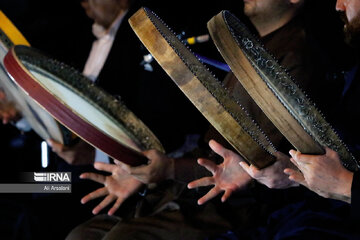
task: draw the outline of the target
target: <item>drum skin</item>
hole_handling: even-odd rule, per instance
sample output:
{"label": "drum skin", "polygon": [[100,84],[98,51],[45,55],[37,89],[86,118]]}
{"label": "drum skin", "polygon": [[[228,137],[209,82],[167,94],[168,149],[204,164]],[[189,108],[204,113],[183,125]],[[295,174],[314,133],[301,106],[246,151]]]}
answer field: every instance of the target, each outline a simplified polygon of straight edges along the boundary
{"label": "drum skin", "polygon": [[16,83],[33,99],[57,120],[84,140],[113,158],[124,162],[131,165],[138,165],[147,163],[147,159],[140,152],[149,149],[156,149],[164,153],[162,145],[147,127],[121,102],[100,88],[96,87],[91,81],[73,68],[51,58],[36,49],[25,46],[16,46],[11,48],[4,60],[6,69]]}

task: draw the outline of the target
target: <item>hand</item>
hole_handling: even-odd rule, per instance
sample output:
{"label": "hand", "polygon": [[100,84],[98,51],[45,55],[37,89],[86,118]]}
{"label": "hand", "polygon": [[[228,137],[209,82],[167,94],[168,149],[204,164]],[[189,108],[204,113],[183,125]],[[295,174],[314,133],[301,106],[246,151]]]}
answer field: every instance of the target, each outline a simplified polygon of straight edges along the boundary
{"label": "hand", "polygon": [[275,163],[263,169],[259,169],[253,165],[248,165],[245,161],[240,162],[241,167],[254,179],[270,188],[277,189],[283,189],[300,185],[298,183],[288,178],[288,174],[287,176],[284,172],[284,168],[297,169],[291,162],[289,157],[284,154],[280,152],[276,152],[275,155],[276,159]]}
{"label": "hand", "polygon": [[325,155],[312,155],[302,154],[294,150],[290,150],[291,160],[298,168],[301,172],[290,169],[285,169],[284,172],[289,175],[289,179],[297,182],[305,186],[323,197],[341,200],[349,203],[351,199],[351,188],[353,176],[353,173],[344,168],[337,153],[329,148],[325,148],[326,152]]}
{"label": "hand", "polygon": [[213,174],[213,177],[206,177],[193,181],[188,184],[188,188],[192,189],[193,188],[204,186],[215,185],[208,193],[198,200],[199,205],[203,204],[216,196],[222,192],[224,193],[221,199],[222,202],[226,201],[231,195],[236,190],[244,188],[251,181],[251,177],[243,170],[239,163],[244,161],[239,155],[225,148],[220,144],[213,140],[212,139],[209,143],[210,148],[224,159],[223,163],[217,165],[213,162],[209,160],[202,158],[198,159],[198,163],[203,166]]}
{"label": "hand", "polygon": [[8,101],[6,98],[6,96],[5,92],[1,89],[0,90],[0,117],[2,120],[3,124],[6,124],[12,121],[16,121],[20,119],[20,114],[13,103]]}
{"label": "hand", "polygon": [[174,159],[168,157],[164,154],[156,150],[149,150],[142,153],[149,159],[148,164],[135,167],[132,167],[118,160],[114,160],[115,164],[119,166],[125,171],[143,183],[148,184],[153,183],[157,183],[164,180],[169,179],[174,179]]}
{"label": "hand", "polygon": [[54,152],[60,157],[65,160],[68,164],[73,165],[82,165],[93,164],[95,157],[95,149],[90,145],[84,141],[80,139],[74,146],[69,147],[57,142],[54,140],[49,140],[47,141],[48,145],[52,147],[52,151]]}
{"label": "hand", "polygon": [[108,215],[113,215],[118,209],[125,200],[134,193],[141,187],[142,183],[137,180],[133,177],[128,174],[123,170],[119,167],[113,164],[109,164],[100,162],[96,162],[94,165],[95,168],[99,170],[104,171],[111,173],[111,175],[107,176],[95,173],[84,173],[80,175],[80,178],[85,179],[89,179],[104,185],[104,187],[98,189],[92,192],[85,196],[81,199],[81,203],[84,204],[91,200],[104,196],[106,196],[103,201],[94,208],[92,212],[93,214],[97,214],[104,208],[110,204],[115,201],[112,207],[108,212]]}

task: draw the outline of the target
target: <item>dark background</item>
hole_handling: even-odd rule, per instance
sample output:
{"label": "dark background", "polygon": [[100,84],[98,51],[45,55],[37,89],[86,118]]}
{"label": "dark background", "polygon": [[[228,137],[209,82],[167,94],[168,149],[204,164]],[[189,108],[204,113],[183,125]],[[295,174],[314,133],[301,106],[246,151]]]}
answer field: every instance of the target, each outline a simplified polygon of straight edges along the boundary
{"label": "dark background", "polygon": [[[55,1],[43,0],[0,0],[0,8],[22,33],[32,46],[76,68],[81,71],[90,50],[93,38],[91,31],[92,20],[88,19],[80,5],[80,1],[70,0]],[[63,239],[74,226],[90,217],[93,205],[83,206],[79,205],[80,197],[75,194],[69,195],[59,195],[55,196],[22,194],[0,194],[0,239]],[[312,38],[317,51],[321,53],[325,62],[339,69],[347,69],[353,61],[353,53],[343,44],[342,25],[335,10],[335,0],[309,0],[306,15],[307,30]],[[186,37],[201,35],[207,33],[206,24],[210,18],[226,8],[242,19],[242,1],[234,0],[222,0],[217,2],[201,0],[186,0],[180,1],[156,0],[149,7],[156,13],[177,33],[184,32]],[[1,136],[0,141],[1,159],[2,163],[1,170],[2,178],[8,174],[24,171],[38,171],[40,167],[40,145],[41,139],[32,132],[22,135],[17,129],[10,125],[0,125]],[[193,51],[222,62],[223,60],[211,41],[207,43],[192,46]],[[221,79],[225,76],[225,72],[215,69],[210,69]],[[66,205],[78,203],[78,208],[70,212]],[[52,162],[49,170],[54,167]]]}
{"label": "dark background", "polygon": [[[20,31],[32,46],[55,58],[72,66],[81,71],[89,53],[93,39],[91,31],[92,22],[85,14],[79,1],[69,0],[58,1],[32,0],[0,0],[0,8]],[[84,205],[80,205],[80,200],[83,195],[96,189],[96,185],[79,181],[73,173],[73,194],[0,194],[0,239],[64,239],[68,232],[77,225],[92,217],[91,210],[99,201]],[[50,166],[45,170],[40,167],[40,144],[42,140],[33,132],[27,133],[20,133],[13,125],[0,125],[1,136],[0,141],[0,148],[2,152],[2,166],[0,170],[1,179],[3,183],[8,182],[21,172],[46,171],[58,171],[59,167],[65,165],[54,154],[50,154]],[[223,9],[241,9],[241,7],[233,7],[231,1],[226,0],[218,3],[218,5],[204,1],[182,1],[178,3],[172,1],[156,0],[148,7],[154,11],[177,33],[184,33],[185,37],[207,34],[206,22],[214,15]],[[211,58],[222,60],[214,45],[210,42],[194,46],[193,50]],[[221,80],[225,72],[213,69]],[[94,169],[86,169],[79,167],[74,170],[80,172]]]}

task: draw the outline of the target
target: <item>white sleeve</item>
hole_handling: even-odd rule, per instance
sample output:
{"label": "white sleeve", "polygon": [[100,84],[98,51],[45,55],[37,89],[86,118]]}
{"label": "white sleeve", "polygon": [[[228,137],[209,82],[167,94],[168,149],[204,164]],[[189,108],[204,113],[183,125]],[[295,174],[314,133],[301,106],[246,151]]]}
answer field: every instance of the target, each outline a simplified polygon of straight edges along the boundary
{"label": "white sleeve", "polygon": [[22,118],[16,122],[15,125],[20,131],[27,132],[31,130],[32,128],[28,121],[24,118]]}
{"label": "white sleeve", "polygon": [[102,150],[96,149],[95,156],[95,162],[99,162],[110,163],[108,155],[101,151]]}

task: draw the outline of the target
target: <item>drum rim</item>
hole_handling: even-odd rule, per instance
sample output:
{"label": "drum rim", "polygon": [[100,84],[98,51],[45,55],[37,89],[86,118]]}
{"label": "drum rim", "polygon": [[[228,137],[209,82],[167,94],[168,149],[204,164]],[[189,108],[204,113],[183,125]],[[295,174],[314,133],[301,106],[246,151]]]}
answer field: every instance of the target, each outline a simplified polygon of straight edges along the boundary
{"label": "drum rim", "polygon": [[175,33],[152,11],[145,7],[141,7],[129,20],[130,25],[138,37],[160,65],[181,90],[216,130],[242,155],[244,159],[261,168],[265,167],[274,162],[275,158],[273,154],[276,150],[270,141],[254,121],[252,121],[235,97],[230,94],[226,88],[202,63],[181,40],[177,38]]}
{"label": "drum rim", "polygon": [[[83,139],[92,145],[106,153],[113,158],[135,165],[142,164],[145,160],[142,154],[126,146],[93,125],[70,109],[72,108],[65,105],[48,90],[39,83],[23,64],[24,61],[32,64],[46,72],[55,76],[71,86],[72,91],[76,90],[84,95],[89,92],[88,98],[95,102],[95,98],[97,105],[116,121],[115,123],[122,125],[127,131],[131,133],[130,138],[140,140],[143,145],[139,146],[141,150],[154,149],[164,152],[160,143],[147,127],[123,104],[117,99],[93,84],[88,79],[75,69],[44,54],[40,51],[36,49],[24,46],[15,46],[9,52],[4,60],[6,68],[11,75],[17,75],[13,77],[24,90],[40,104],[57,120],[77,134]],[[135,122],[137,128],[143,127],[135,132],[125,124],[122,116],[133,115]],[[23,75],[36,89],[37,93],[22,81],[18,81],[18,75]],[[43,98],[39,97],[39,91],[46,95],[48,103],[44,102]],[[21,69],[20,73],[15,73],[13,68]],[[57,113],[53,107],[58,108],[62,113]],[[83,131],[86,128],[89,133]],[[152,134],[143,134],[148,132]],[[102,139],[103,143],[98,140]]]}

